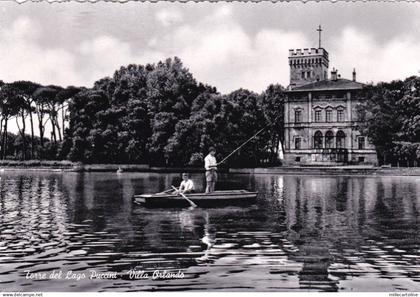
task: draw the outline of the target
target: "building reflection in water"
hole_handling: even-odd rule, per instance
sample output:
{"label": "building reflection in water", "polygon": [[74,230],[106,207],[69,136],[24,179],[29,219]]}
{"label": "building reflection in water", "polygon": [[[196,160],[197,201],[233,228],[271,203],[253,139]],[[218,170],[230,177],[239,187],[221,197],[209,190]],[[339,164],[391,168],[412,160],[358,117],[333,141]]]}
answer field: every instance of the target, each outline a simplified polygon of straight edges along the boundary
{"label": "building reflection in water", "polygon": [[[196,265],[200,263],[212,263],[215,242],[234,245],[237,249],[243,244],[237,236],[234,242],[226,239],[228,235],[235,236],[246,230],[252,235],[252,230],[265,230],[273,234],[285,234],[284,244],[296,247],[296,252],[289,252],[289,259],[303,264],[298,274],[300,288],[333,291],[338,290],[338,283],[351,275],[356,276],[366,272],[366,261],[371,261],[371,271],[384,274],[393,265],[392,260],[401,261],[401,254],[389,260],[371,255],[382,252],[385,241],[404,246],[410,246],[409,238],[399,238],[399,234],[413,234],[414,222],[418,221],[419,186],[411,180],[394,178],[330,176],[256,176],[248,175],[231,177],[234,185],[240,183],[251,190],[254,186],[263,198],[259,202],[258,210],[249,209],[246,213],[227,213],[229,217],[224,217],[223,211],[213,209],[208,212],[186,210],[174,212],[163,210],[148,210],[133,208],[130,200],[133,193],[150,192],[167,189],[180,177],[176,174],[162,176],[151,174],[137,178],[120,178],[116,180],[112,177],[92,178],[78,175],[74,176],[73,190],[68,188],[70,200],[76,210],[72,219],[79,223],[92,217],[97,230],[105,230],[117,234],[118,238],[124,238],[125,250],[155,253],[185,252],[200,253],[188,260],[172,261],[169,267],[184,267]],[[227,234],[219,235],[220,230],[229,230]],[[239,220],[248,221],[248,225],[241,225]],[[417,241],[415,237],[411,242],[411,247]],[[237,224],[232,222],[235,216],[238,220]],[[197,175],[194,180],[199,180],[202,175]],[[110,198],[110,191],[116,197]],[[67,180],[66,185],[73,184]]]}
{"label": "building reflection in water", "polygon": [[[300,282],[302,287],[321,286],[328,286],[333,290],[337,289],[337,275],[343,277],[341,273],[334,274],[330,266],[331,262],[341,262],[357,268],[359,264],[368,258],[372,261],[374,269],[381,273],[394,264],[384,258],[372,257],[373,253],[384,254],[383,246],[387,246],[384,241],[406,245],[414,242],[419,243],[419,237],[412,238],[417,221],[419,217],[418,208],[419,202],[415,183],[409,180],[406,184],[400,183],[400,179],[386,177],[380,178],[354,177],[315,177],[287,176],[284,178],[286,218],[289,238],[299,247],[300,253],[296,256],[296,260],[303,261],[304,265],[299,275]],[[356,276],[359,269],[354,269]],[[404,233],[412,237],[404,237]],[[408,231],[403,230],[408,227]]]}

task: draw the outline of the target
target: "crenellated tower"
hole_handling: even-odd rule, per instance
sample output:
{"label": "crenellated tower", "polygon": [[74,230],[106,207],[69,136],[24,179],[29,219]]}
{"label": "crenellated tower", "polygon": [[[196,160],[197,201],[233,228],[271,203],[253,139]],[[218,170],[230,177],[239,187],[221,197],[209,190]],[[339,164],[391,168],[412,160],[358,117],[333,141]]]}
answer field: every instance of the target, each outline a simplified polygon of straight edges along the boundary
{"label": "crenellated tower", "polygon": [[319,39],[318,48],[304,49],[289,50],[290,81],[289,89],[291,89],[305,84],[328,79],[329,57],[328,52],[322,47],[321,42],[321,37],[322,29],[320,24],[316,31],[317,31],[319,35]]}
{"label": "crenellated tower", "polygon": [[328,78],[329,58],[328,52],[323,48],[307,48],[303,49],[289,50],[289,58],[290,76],[290,88],[292,88],[316,81],[324,80]]}

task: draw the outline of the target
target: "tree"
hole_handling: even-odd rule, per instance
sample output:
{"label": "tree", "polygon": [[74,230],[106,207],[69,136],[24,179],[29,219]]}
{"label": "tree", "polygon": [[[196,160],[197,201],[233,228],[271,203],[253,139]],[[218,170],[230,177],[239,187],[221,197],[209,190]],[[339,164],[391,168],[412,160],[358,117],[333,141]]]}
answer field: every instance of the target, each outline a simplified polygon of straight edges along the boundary
{"label": "tree", "polygon": [[[262,109],[260,96],[257,94],[244,89],[240,89],[225,96],[226,103],[222,109],[223,119],[225,128],[227,135],[218,141],[220,144],[219,151],[226,155],[246,141],[263,128],[267,128],[268,123]],[[235,166],[256,166],[263,159],[267,159],[268,146],[270,135],[268,130],[265,129],[249,143],[231,157],[228,164]]]}
{"label": "tree", "polygon": [[271,136],[269,146],[272,156],[275,160],[278,156],[279,142],[284,150],[284,104],[286,96],[285,93],[285,89],[280,85],[271,85],[261,94],[261,107],[266,118],[267,123],[270,125],[268,129]]}
{"label": "tree", "polygon": [[242,89],[223,96],[214,88],[197,82],[187,68],[184,67],[180,59],[175,57],[152,65],[128,65],[117,70],[112,77],[106,77],[95,82],[93,88],[77,93],[69,103],[70,123],[66,130],[62,152],[72,160],[87,162],[146,162],[150,164],[174,166],[195,165],[202,164],[204,155],[210,146],[216,146],[220,157],[228,154],[262,128],[267,128],[226,162],[235,166],[251,166],[257,164],[262,160],[273,159],[273,155],[277,153],[278,142],[282,139],[284,89],[280,86],[271,86],[261,95]]}
{"label": "tree", "polygon": [[[41,142],[41,149],[44,149],[44,141],[45,127],[48,121],[51,120],[51,114],[57,115],[55,109],[51,110],[51,106],[55,104],[55,98],[57,94],[60,90],[60,88],[55,86],[46,86],[48,87],[41,86],[35,91],[33,95],[35,100],[35,109],[38,121],[38,125],[40,138]],[[55,124],[52,122],[53,134],[53,140],[56,145]]]}
{"label": "tree", "polygon": [[119,131],[119,155],[123,157],[123,161],[130,162],[139,163],[148,161],[147,143],[151,135],[150,120],[148,112],[147,82],[148,76],[155,66],[149,65],[144,66],[131,64],[126,67],[121,67],[114,75],[112,79],[112,84],[113,90],[111,96],[111,102],[113,106],[118,106],[121,112]]}
{"label": "tree", "polygon": [[360,127],[363,133],[368,136],[376,148],[380,161],[384,163],[390,161],[393,142],[397,140],[396,137],[397,132],[401,129],[401,124],[398,118],[397,103],[403,96],[403,81],[393,81],[390,83],[380,83],[375,86],[371,85],[366,87],[363,91],[363,95],[367,103],[359,107],[365,115],[366,120]]}
{"label": "tree", "polygon": [[168,141],[164,149],[166,158],[171,161],[171,165],[181,166],[188,165],[201,165],[204,158],[204,153],[209,147],[215,143],[215,138],[217,135],[215,119],[216,115],[220,113],[224,98],[213,88],[207,87],[206,91],[201,94],[193,101],[192,106],[191,114],[188,119],[184,119],[178,122],[175,127],[175,131]]}
{"label": "tree", "polygon": [[[21,113],[22,119],[23,131],[20,133],[24,135],[25,127],[26,116],[30,115],[29,116],[30,121],[31,137],[31,148],[30,157],[33,158],[35,157],[35,137],[34,130],[33,113],[35,109],[34,104],[34,99],[33,94],[40,86],[39,84],[29,81],[17,81],[10,84],[14,89],[16,89],[19,95],[23,100],[23,104]],[[26,139],[25,142],[26,145]]]}
{"label": "tree", "polygon": [[106,116],[106,111],[109,107],[109,100],[103,91],[93,90],[86,89],[78,92],[69,104],[70,116],[70,122],[65,141],[68,152],[68,158],[73,161],[91,162],[100,161],[112,161],[107,157],[113,153],[106,150],[109,148],[106,145],[108,131],[103,129],[103,117]]}
{"label": "tree", "polygon": [[7,153],[7,149],[8,137],[7,139],[8,131],[8,123],[11,118],[17,114],[19,107],[19,105],[14,104],[17,97],[18,97],[18,93],[17,89],[12,86],[8,84],[4,84],[0,90],[0,101],[1,117],[0,124],[1,144],[1,158],[5,160]]}
{"label": "tree", "polygon": [[[56,117],[55,115],[54,120],[57,130],[60,143],[63,138],[62,134],[64,134],[65,126],[65,122],[67,118],[67,113],[68,101],[70,100],[83,89],[79,87],[69,86],[67,88],[63,88],[58,91],[55,97],[54,101],[56,108]],[[59,116],[61,116],[61,125],[58,119]]]}
{"label": "tree", "polygon": [[362,125],[362,130],[371,140],[375,146],[381,163],[399,162],[401,160],[412,161],[418,159],[416,151],[420,142],[420,78],[416,77],[410,77],[403,81],[393,81],[390,83],[380,83],[375,86],[369,86],[364,89],[364,95],[367,103],[358,108],[363,113],[366,120]]}
{"label": "tree", "polygon": [[159,62],[153,70],[149,74],[147,78],[147,108],[152,132],[148,146],[150,161],[156,164],[167,164],[168,160],[165,157],[164,149],[175,130],[175,125],[180,121],[189,117],[191,105],[194,99],[199,95],[202,90],[203,85],[198,85],[189,70],[183,67],[181,60],[176,57],[173,59],[168,59],[164,62]]}
{"label": "tree", "polygon": [[420,142],[420,77],[413,76],[408,78],[404,82],[404,94],[402,98],[397,102],[397,107],[400,114],[401,126],[401,130],[398,134],[399,138],[406,141],[413,142]]}
{"label": "tree", "polygon": [[[172,165],[202,165],[203,158],[210,146],[215,146],[218,153],[219,160],[230,153],[251,137],[258,131],[267,126],[267,122],[260,105],[260,96],[247,90],[241,89],[224,96],[217,93],[215,89],[207,87],[206,91],[198,96],[192,104],[190,118],[179,121],[176,125],[175,131],[165,148],[165,152]],[[226,163],[232,166],[252,166],[259,164],[260,160],[266,158],[268,149],[267,144],[271,133],[264,131],[256,137],[240,150],[229,158]]]}

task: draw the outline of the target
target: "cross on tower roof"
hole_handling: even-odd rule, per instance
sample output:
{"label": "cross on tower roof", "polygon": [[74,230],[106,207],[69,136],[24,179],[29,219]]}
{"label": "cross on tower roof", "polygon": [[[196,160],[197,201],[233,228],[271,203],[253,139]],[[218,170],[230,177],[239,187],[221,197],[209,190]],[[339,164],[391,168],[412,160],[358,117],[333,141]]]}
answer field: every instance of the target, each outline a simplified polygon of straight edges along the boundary
{"label": "cross on tower roof", "polygon": [[319,34],[319,48],[321,48],[321,32],[323,31],[321,27],[321,26],[320,24],[317,30]]}

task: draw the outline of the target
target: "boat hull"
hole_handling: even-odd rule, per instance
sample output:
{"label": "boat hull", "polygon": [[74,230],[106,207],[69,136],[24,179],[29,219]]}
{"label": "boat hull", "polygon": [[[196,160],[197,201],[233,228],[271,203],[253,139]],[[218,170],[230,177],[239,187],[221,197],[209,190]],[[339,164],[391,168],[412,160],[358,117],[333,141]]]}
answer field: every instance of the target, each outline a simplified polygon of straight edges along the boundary
{"label": "boat hull", "polygon": [[[186,195],[188,198],[200,207],[216,207],[228,205],[242,205],[255,203],[257,192],[252,192],[244,190],[235,190],[233,191],[217,191],[208,194],[202,193],[194,193]],[[184,198],[178,195],[161,193],[155,194],[148,194],[134,195],[133,200],[136,204],[141,204],[147,207],[189,207],[190,203]]]}

